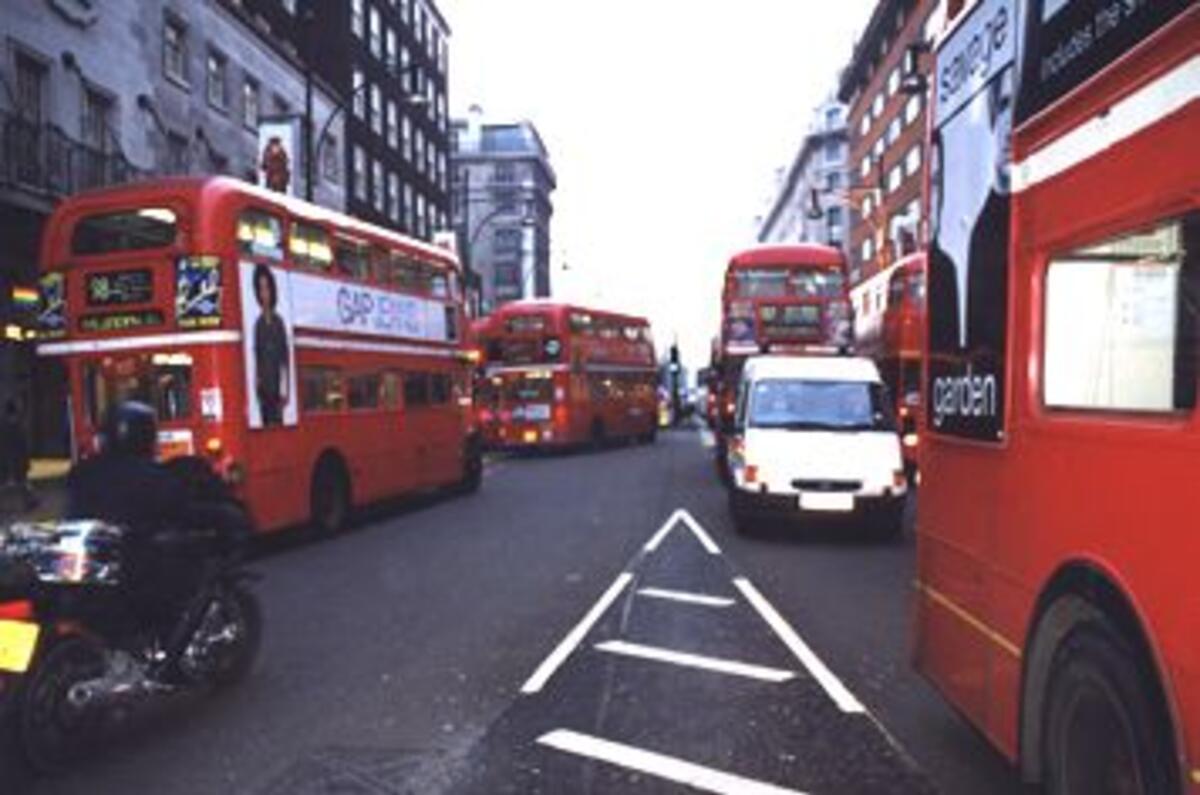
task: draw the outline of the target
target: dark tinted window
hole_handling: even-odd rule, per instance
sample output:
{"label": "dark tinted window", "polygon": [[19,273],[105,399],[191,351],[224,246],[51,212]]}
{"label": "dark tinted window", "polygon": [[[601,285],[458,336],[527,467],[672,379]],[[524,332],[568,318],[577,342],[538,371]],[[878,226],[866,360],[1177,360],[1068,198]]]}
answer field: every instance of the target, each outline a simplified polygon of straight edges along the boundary
{"label": "dark tinted window", "polygon": [[423,373],[407,373],[405,377],[404,387],[405,403],[406,407],[423,406],[429,404],[430,394],[430,387],[428,374]]}
{"label": "dark tinted window", "polygon": [[145,208],[137,210],[94,215],[83,218],[77,222],[72,234],[72,253],[78,255],[92,255],[114,252],[156,249],[168,246],[175,242],[177,229],[176,216],[173,211],[163,208]]}

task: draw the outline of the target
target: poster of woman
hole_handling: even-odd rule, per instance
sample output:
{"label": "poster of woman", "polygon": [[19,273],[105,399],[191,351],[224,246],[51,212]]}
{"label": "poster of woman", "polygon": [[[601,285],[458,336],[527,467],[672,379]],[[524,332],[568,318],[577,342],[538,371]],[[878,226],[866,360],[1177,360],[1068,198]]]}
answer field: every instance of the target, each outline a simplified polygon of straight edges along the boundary
{"label": "poster of woman", "polygon": [[290,291],[286,272],[274,269],[267,265],[243,262],[241,266],[241,290],[243,310],[243,339],[247,384],[248,423],[251,428],[266,428],[295,425],[297,421],[296,384]]}

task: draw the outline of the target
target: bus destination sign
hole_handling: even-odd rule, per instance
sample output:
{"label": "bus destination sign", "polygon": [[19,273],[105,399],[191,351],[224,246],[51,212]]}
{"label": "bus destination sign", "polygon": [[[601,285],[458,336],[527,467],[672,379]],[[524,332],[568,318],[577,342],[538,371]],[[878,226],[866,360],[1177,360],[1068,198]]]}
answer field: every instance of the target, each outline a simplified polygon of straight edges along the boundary
{"label": "bus destination sign", "polygon": [[160,310],[146,310],[86,315],[80,318],[79,325],[81,331],[91,333],[129,331],[164,325],[164,315]]}
{"label": "bus destination sign", "polygon": [[89,306],[133,305],[149,302],[153,296],[153,279],[151,269],[135,269],[88,274],[86,281],[86,299]]}

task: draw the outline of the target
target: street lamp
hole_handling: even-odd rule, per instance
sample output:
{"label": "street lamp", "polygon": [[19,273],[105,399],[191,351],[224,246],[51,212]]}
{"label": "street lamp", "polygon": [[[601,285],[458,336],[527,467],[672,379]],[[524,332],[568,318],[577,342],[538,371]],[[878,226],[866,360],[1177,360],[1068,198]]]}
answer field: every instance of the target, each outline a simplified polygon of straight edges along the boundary
{"label": "street lamp", "polygon": [[[332,123],[345,112],[346,107],[361,93],[365,92],[372,84],[364,78],[363,82],[354,88],[331,109],[315,140],[312,134],[313,124],[313,109],[311,99],[306,99],[305,133],[306,151],[306,187],[305,194],[308,201],[314,201],[315,185],[315,165],[319,160]],[[401,97],[401,106],[412,107],[424,107],[429,103],[425,95],[404,93]],[[412,64],[403,69],[397,69],[394,60],[388,64],[388,75],[400,80],[418,68],[418,64]],[[306,96],[311,97],[312,84],[311,70],[306,67]]]}
{"label": "street lamp", "polygon": [[[491,193],[483,191],[474,194],[470,191],[468,179],[461,194],[462,208],[462,217],[460,234],[465,244],[464,261],[466,275],[470,276],[478,273],[474,266],[474,251],[483,231],[493,221],[501,216],[513,212],[509,203],[501,203],[477,222],[472,223],[470,216],[470,206],[475,203],[482,203],[495,201]],[[536,225],[536,193],[529,187],[518,188],[518,195],[525,199],[520,221],[522,227],[531,227]],[[521,284],[522,295],[525,294],[527,276],[523,276]]]}

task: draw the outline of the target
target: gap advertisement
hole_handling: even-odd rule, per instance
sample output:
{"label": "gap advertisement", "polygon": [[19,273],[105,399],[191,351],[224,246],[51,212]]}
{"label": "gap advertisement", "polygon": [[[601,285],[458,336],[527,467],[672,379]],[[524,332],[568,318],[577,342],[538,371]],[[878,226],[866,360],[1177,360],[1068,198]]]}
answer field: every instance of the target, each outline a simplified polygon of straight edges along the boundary
{"label": "gap advertisement", "polygon": [[1018,3],[1014,0],[984,0],[973,7],[967,19],[938,47],[933,136],[930,152],[930,167],[929,340],[930,347],[927,422],[937,432],[986,441],[1000,441],[1004,431],[1004,371],[1006,347],[1007,265],[1009,246],[1011,142],[1017,78]]}

